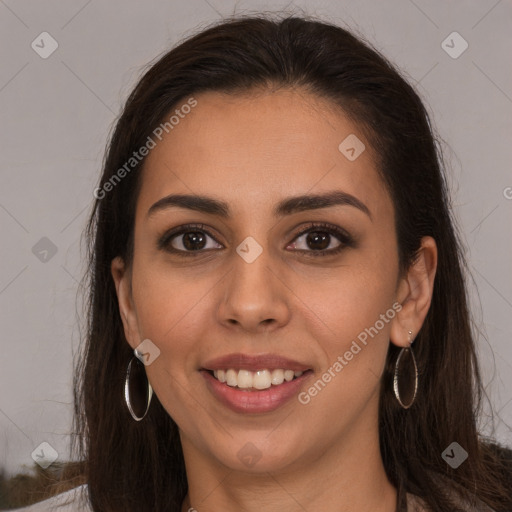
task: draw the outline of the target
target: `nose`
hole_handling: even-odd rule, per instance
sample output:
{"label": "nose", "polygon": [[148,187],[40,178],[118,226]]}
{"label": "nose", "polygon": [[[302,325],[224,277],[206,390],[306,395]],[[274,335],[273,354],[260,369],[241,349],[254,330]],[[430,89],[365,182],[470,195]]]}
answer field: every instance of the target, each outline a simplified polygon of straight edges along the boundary
{"label": "nose", "polygon": [[222,296],[218,309],[218,320],[223,324],[231,328],[235,326],[246,332],[264,332],[276,329],[287,324],[290,318],[290,311],[289,302],[291,293],[280,278],[274,264],[272,269],[268,251],[264,248],[258,258],[250,263],[246,261],[236,253],[233,254],[233,263],[231,270],[220,284],[223,288]]}

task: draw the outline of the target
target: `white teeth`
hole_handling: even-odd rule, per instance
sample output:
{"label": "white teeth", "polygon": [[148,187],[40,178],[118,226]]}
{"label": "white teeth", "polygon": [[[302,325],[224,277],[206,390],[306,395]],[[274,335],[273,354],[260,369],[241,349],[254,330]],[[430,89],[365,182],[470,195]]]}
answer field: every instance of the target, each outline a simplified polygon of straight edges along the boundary
{"label": "white teeth", "polygon": [[238,375],[238,381],[237,383],[238,387],[244,389],[253,387],[253,379],[252,372],[251,372],[247,370],[239,370]]}
{"label": "white teeth", "polygon": [[281,384],[285,381],[289,382],[296,378],[300,377],[304,372],[298,371],[280,369],[268,370],[259,370],[255,372],[243,369],[239,370],[231,369],[225,370],[214,370],[213,373],[215,378],[221,382],[233,387],[237,387],[241,389],[248,389],[253,388],[261,390],[270,388],[272,385],[277,386]]}
{"label": "white teeth", "polygon": [[284,373],[284,379],[289,382],[289,381],[293,380],[294,376],[294,371],[292,370],[285,370]]}
{"label": "white teeth", "polygon": [[269,370],[262,370],[254,373],[253,378],[253,387],[257,389],[265,389],[270,388],[272,383],[271,380],[271,375]]}
{"label": "white teeth", "polygon": [[230,369],[226,371],[226,381],[227,385],[234,387],[237,386],[238,382],[238,376],[236,371],[232,369]]}
{"label": "white teeth", "polygon": [[284,381],[284,370],[280,369],[277,369],[272,371],[271,378],[271,383],[274,385],[279,385],[283,383]]}

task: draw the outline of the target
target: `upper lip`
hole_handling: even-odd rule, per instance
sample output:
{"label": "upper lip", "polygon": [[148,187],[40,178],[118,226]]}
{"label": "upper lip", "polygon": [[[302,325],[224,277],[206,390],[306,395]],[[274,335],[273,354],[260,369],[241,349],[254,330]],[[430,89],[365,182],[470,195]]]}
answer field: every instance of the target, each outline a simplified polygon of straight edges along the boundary
{"label": "upper lip", "polygon": [[305,371],[311,368],[299,362],[285,357],[274,354],[270,354],[252,355],[240,353],[233,353],[207,361],[203,364],[202,369],[209,370],[243,369],[251,371],[256,371],[265,369],[269,370],[280,369],[298,371]]}

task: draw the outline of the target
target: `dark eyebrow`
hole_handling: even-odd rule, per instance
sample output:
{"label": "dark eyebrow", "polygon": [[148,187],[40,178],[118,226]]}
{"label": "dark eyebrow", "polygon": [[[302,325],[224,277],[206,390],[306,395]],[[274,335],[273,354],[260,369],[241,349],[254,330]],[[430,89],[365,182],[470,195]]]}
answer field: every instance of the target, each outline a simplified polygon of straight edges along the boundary
{"label": "dark eyebrow", "polygon": [[[280,217],[304,211],[325,208],[338,205],[346,205],[354,207],[363,212],[372,220],[372,216],[367,206],[354,196],[345,192],[339,191],[333,191],[323,194],[294,196],[281,201],[276,206],[273,211],[274,217]],[[218,216],[227,219],[230,215],[229,206],[226,202],[209,197],[199,195],[173,194],[162,198],[153,204],[148,211],[148,217],[158,211],[175,206]]]}
{"label": "dark eyebrow", "polygon": [[333,191],[323,194],[311,195],[307,195],[291,197],[278,203],[274,210],[274,215],[279,217],[303,211],[318,209],[339,205],[346,205],[354,207],[362,211],[372,220],[372,216],[367,206],[353,195],[340,191]]}

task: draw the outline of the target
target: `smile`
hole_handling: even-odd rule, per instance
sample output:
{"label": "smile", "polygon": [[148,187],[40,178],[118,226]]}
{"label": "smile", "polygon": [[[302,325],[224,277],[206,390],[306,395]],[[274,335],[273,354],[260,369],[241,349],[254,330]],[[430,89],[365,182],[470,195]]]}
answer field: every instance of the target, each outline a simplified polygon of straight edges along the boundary
{"label": "smile", "polygon": [[229,386],[247,390],[255,389],[260,390],[268,389],[272,386],[280,386],[285,382],[289,382],[301,376],[304,372],[300,371],[295,371],[287,369],[282,369],[250,371],[245,369],[236,370],[232,369],[222,370],[213,370],[213,375],[220,383],[225,383]]}
{"label": "smile", "polygon": [[[290,401],[296,405],[297,401],[292,399],[306,387],[305,381],[313,374],[313,370],[301,371],[285,370],[279,369],[254,371],[229,369],[212,371],[203,369],[200,372],[204,379],[211,396],[216,402],[222,404],[232,411],[245,414],[259,414],[272,412],[280,408]],[[221,382],[220,378],[227,379]],[[272,383],[273,377],[276,384]]]}

